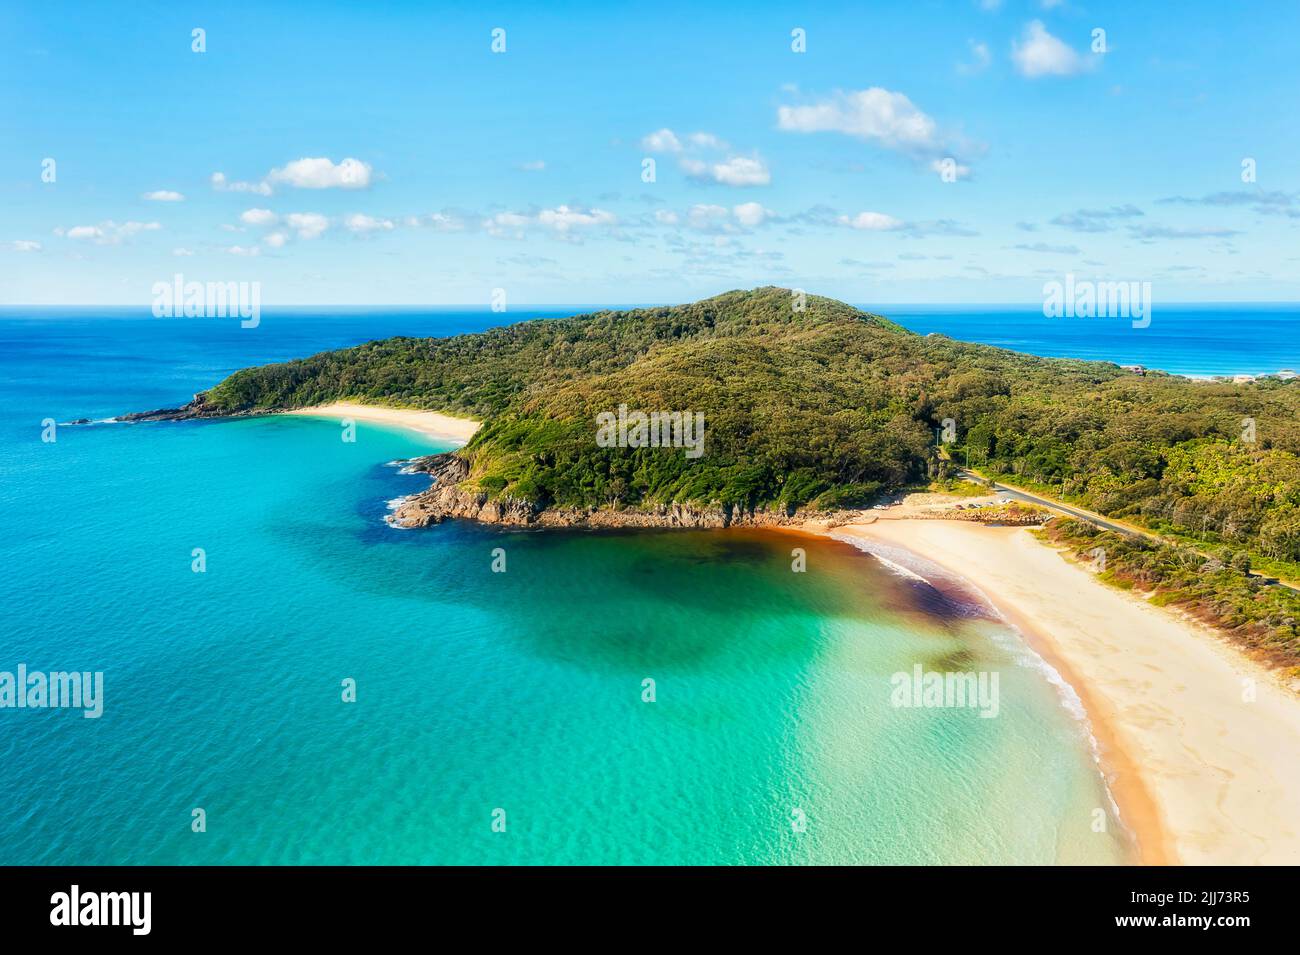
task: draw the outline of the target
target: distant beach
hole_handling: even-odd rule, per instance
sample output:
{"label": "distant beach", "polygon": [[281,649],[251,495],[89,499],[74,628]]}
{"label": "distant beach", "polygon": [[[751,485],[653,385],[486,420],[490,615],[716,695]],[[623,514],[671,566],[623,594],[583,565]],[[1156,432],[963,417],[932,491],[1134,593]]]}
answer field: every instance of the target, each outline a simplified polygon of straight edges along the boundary
{"label": "distant beach", "polygon": [[335,402],[329,404],[293,410],[285,413],[292,415],[333,418],[346,418],[407,428],[429,437],[457,442],[462,444],[468,442],[481,426],[480,422],[430,411],[391,408],[382,406],[349,402]]}

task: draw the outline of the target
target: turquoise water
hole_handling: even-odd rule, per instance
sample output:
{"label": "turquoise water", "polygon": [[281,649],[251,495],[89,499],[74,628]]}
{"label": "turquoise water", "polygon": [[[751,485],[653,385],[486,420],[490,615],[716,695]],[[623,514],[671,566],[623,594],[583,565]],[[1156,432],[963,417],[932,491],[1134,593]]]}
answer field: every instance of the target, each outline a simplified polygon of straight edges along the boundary
{"label": "turquoise water", "polygon": [[[1110,806],[1083,727],[1006,627],[840,543],[760,532],[551,533],[501,531],[454,523],[417,532],[385,525],[386,501],[426,486],[388,463],[439,446],[404,432],[361,424],[351,445],[335,421],[297,418],[60,428],[56,443],[40,442],[41,418],[97,417],[179,401],[235,366],[294,347],[307,351],[412,326],[412,316],[385,316],[366,325],[304,319],[258,338],[203,323],[80,322],[0,323],[0,514],[0,670],[103,670],[104,716],[85,720],[77,711],[0,709],[0,863],[1026,863],[1123,861],[1128,847],[1115,824],[1094,834],[1093,810]],[[999,717],[985,720],[968,708],[901,709],[890,705],[890,675],[921,663],[926,669],[999,672]],[[808,572],[791,573],[792,548],[807,550]],[[193,808],[207,811],[207,832],[191,832]],[[206,573],[191,572],[193,548],[206,550]],[[342,702],[342,680],[356,680],[357,702]],[[492,573],[493,549],[505,549],[506,573]],[[642,702],[643,679],[655,679],[656,702]],[[506,832],[491,831],[495,809],[505,810]]]}

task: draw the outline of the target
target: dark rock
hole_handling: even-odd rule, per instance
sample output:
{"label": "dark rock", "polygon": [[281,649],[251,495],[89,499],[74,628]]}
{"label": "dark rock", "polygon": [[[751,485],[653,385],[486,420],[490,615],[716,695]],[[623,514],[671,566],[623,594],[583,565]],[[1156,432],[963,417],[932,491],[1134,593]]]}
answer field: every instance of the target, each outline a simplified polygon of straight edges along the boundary
{"label": "dark rock", "polygon": [[627,527],[720,528],[735,526],[798,526],[808,520],[843,524],[853,517],[848,511],[843,516],[784,508],[747,509],[721,504],[703,507],[678,503],[618,508],[560,507],[544,508],[531,501],[509,497],[490,499],[486,492],[466,488],[461,485],[470,475],[470,461],[454,452],[414,459],[407,464],[412,470],[429,473],[435,482],[429,490],[413,497],[395,510],[392,519],[395,524],[406,527],[428,527],[449,518],[473,520],[481,523],[514,526],[611,528]]}

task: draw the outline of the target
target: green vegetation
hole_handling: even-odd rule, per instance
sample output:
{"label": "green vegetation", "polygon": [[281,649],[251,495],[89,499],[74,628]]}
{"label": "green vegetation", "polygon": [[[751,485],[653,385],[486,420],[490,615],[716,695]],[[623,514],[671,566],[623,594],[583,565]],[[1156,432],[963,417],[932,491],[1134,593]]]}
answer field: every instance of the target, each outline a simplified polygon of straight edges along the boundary
{"label": "green vegetation", "polygon": [[[789,290],[762,287],[685,305],[528,322],[449,340],[398,338],[235,373],[203,398],[217,412],[281,409],[351,399],[475,416],[486,424],[461,454],[470,462],[469,487],[537,504],[594,507],[682,503],[794,509],[857,506],[899,487],[950,480],[958,463],[1178,537],[1202,550],[1224,548],[1230,568],[1249,561],[1300,580],[1300,382],[1208,383],[1158,373],[1130,374],[1109,363],[1040,358],[937,336],[922,336],[833,300],[810,296],[803,312],[794,312]],[[688,459],[680,448],[598,448],[594,416],[625,404],[632,410],[703,412],[706,426],[703,457]],[[947,417],[955,421],[956,441],[939,455],[934,438]]]}
{"label": "green vegetation", "polygon": [[[1137,377],[1106,363],[1043,359],[934,336],[924,337],[838,302],[813,296],[797,314],[785,289],[730,293],[689,305],[528,322],[450,339],[397,338],[236,373],[206,394],[207,405],[222,411],[289,408],[349,398],[479,417],[486,426],[464,452],[472,464],[472,480],[487,490],[548,504],[719,502],[755,506],[826,506],[860,502],[905,483],[949,478],[955,465],[935,453],[934,434],[945,417],[957,422],[953,458],[1071,499],[1094,510],[1215,543],[1251,547],[1260,558],[1300,562],[1300,384],[1276,382],[1242,385],[1199,383],[1157,373]],[[594,415],[622,404],[632,409],[704,412],[706,423],[705,455],[692,461],[679,450],[598,448]],[[1241,441],[1245,418],[1253,419],[1258,442]]]}
{"label": "green vegetation", "polygon": [[[472,463],[471,483],[491,494],[524,498],[541,505],[593,506],[679,502],[719,503],[743,507],[835,507],[867,503],[882,491],[925,477],[934,460],[927,383],[954,373],[959,354],[928,356],[927,341],[886,320],[830,300],[811,297],[804,312],[793,312],[789,291],[769,288],[750,293],[735,292],[690,305],[523,323],[479,334],[436,340],[399,338],[236,373],[206,394],[207,405],[224,412],[296,407],[350,398],[478,416],[486,425],[463,452]],[[597,447],[595,415],[622,405],[632,409],[703,412],[706,431],[703,457],[688,459],[680,449]]]}
{"label": "green vegetation", "polygon": [[1177,538],[1196,548],[1227,546],[1286,578],[1300,579],[1300,385],[1271,379],[1249,384],[1197,382],[1157,373],[1125,376],[1088,388],[1066,380],[1037,388],[1016,389],[999,401],[957,402],[946,411],[958,421],[963,443],[956,456],[990,475]]}
{"label": "green vegetation", "polygon": [[959,478],[951,477],[946,477],[941,479],[937,478],[921,489],[926,492],[943,494],[962,497],[987,497],[991,492],[988,487]]}
{"label": "green vegetation", "polygon": [[1042,506],[1028,502],[1012,501],[1005,504],[995,504],[964,511],[963,519],[972,520],[980,523],[1010,525],[1023,525],[1038,524],[1052,516],[1052,512]]}
{"label": "green vegetation", "polygon": [[1149,593],[1154,604],[1178,608],[1226,632],[1234,641],[1269,663],[1284,665],[1300,676],[1300,601],[1294,593],[1246,575],[1249,565],[1226,551],[1209,559],[1191,549],[1102,531],[1089,523],[1060,518],[1047,525],[1044,534],[1049,540],[1069,548],[1077,557],[1090,561],[1097,547],[1104,549],[1105,563],[1101,579],[1120,587]]}

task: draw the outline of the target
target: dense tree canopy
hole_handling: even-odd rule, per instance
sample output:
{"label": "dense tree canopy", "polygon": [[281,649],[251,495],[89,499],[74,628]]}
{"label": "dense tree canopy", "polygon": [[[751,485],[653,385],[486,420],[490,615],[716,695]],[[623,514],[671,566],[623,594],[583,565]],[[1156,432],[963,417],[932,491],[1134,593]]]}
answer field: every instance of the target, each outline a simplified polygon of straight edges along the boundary
{"label": "dense tree canopy", "polygon": [[[348,398],[463,414],[484,419],[485,426],[463,453],[472,462],[471,480],[488,492],[549,504],[597,506],[681,502],[797,507],[855,504],[948,467],[935,455],[935,436],[946,418],[955,421],[954,459],[1064,495],[1089,507],[1208,542],[1236,545],[1281,562],[1300,559],[1300,382],[1201,383],[1153,371],[1139,376],[1108,363],[1040,358],[937,336],[921,336],[844,304],[812,295],[798,312],[788,289],[762,288],[685,305],[535,321],[447,339],[396,338],[233,374],[205,396],[216,410],[282,409]],[[607,448],[596,445],[596,414],[628,408],[704,413],[705,453],[695,460],[671,448]]]}

